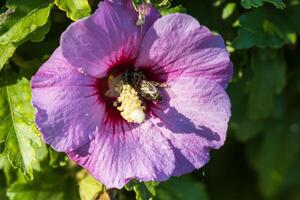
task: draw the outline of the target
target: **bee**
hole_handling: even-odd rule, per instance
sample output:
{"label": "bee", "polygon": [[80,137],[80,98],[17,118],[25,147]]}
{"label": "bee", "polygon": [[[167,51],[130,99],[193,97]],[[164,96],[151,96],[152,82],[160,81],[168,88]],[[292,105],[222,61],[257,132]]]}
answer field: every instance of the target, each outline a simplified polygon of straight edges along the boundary
{"label": "bee", "polygon": [[122,82],[123,80],[123,84],[129,84],[137,91],[139,95],[145,99],[153,101],[160,101],[162,100],[162,96],[158,88],[161,88],[168,87],[167,84],[163,83],[159,83],[154,81],[150,81],[146,79],[145,75],[140,71],[136,70],[126,70],[123,75]]}

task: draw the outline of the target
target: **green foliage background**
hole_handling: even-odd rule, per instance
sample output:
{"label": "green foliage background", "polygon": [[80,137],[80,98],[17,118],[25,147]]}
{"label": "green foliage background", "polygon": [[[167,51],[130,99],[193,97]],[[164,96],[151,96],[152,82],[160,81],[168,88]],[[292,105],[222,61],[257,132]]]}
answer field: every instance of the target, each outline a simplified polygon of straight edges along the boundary
{"label": "green foliage background", "polygon": [[[200,200],[300,200],[300,44],[299,40],[300,28],[300,0],[294,0],[168,0],[152,0],[162,13],[185,12],[197,18],[201,24],[205,25],[215,32],[221,34],[225,40],[234,64],[234,76],[228,88],[232,103],[232,117],[225,146],[219,150],[212,152],[211,161],[203,168],[188,175],[159,184],[154,182],[142,183],[133,180],[122,190],[107,190],[86,172],[67,159],[65,155],[56,152],[42,142],[39,134],[34,125],[34,112],[30,102],[30,95],[29,79],[59,44],[60,35],[70,23],[88,15],[96,9],[99,0],[0,0],[0,200],[49,200],[66,200],[121,199]],[[134,0],[137,5],[142,0]]]}

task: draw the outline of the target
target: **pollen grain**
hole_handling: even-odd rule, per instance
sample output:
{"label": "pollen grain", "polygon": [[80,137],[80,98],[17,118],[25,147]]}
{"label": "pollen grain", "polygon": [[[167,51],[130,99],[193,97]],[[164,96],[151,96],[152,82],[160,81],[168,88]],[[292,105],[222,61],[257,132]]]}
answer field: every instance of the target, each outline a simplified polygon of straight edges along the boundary
{"label": "pollen grain", "polygon": [[122,86],[122,88],[119,98],[118,96],[118,101],[121,105],[116,108],[121,112],[121,115],[126,121],[136,123],[141,123],[145,121],[145,107],[142,105],[143,103],[139,98],[138,92],[130,85],[126,84]]}

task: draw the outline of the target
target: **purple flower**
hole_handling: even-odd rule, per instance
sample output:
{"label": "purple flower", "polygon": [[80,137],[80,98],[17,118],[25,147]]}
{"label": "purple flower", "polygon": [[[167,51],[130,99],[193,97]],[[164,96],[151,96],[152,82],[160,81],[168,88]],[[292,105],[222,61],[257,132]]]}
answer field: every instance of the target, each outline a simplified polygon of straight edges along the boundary
{"label": "purple flower", "polygon": [[[230,116],[230,102],[225,90],[232,74],[232,66],[222,38],[213,34],[188,14],[172,14],[160,17],[158,11],[148,4],[143,8],[142,19],[127,0],[105,1],[100,3],[99,7],[92,16],[75,22],[63,33],[60,46],[31,80],[33,105],[37,109],[36,123],[46,143],[58,151],[66,152],[69,157],[87,170],[109,188],[120,188],[133,178],[143,181],[165,181],[171,176],[178,176],[192,171],[208,162],[210,149],[218,149],[225,141],[227,126]],[[151,84],[150,93],[162,98],[152,99],[143,94],[142,83]],[[141,76],[137,80],[133,79],[138,72]],[[126,79],[126,72],[133,76]]]}

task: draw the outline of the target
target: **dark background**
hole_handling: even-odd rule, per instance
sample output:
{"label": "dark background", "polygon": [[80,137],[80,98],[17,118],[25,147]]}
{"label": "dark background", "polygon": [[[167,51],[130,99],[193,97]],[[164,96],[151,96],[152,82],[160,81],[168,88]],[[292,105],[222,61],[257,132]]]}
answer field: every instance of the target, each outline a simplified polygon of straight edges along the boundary
{"label": "dark background", "polygon": [[[231,1],[219,0],[173,0],[170,7],[163,7],[162,10],[167,11],[176,6],[176,11],[186,12],[198,19],[201,24],[206,26],[213,31],[222,35],[229,49],[234,66],[234,76],[227,89],[232,102],[232,118],[230,122],[227,141],[221,149],[211,153],[211,160],[205,167],[186,176],[178,178],[174,178],[170,181],[159,185],[156,190],[156,199],[176,199],[247,200],[300,200],[300,51],[299,44],[300,22],[300,8],[298,0],[288,0],[284,1],[286,8],[280,8],[278,0],[270,1],[278,4],[266,3],[260,5],[258,0],[252,0],[252,8],[246,9],[248,1],[235,0]],[[45,154],[41,161],[42,170],[34,172],[35,179],[29,183],[18,170],[12,168],[4,159],[0,160],[0,199],[31,199],[35,197],[39,199],[79,199],[78,189],[80,169],[67,161],[63,154],[58,154],[45,145],[41,151]],[[64,12],[55,7],[51,11],[51,27],[44,40],[37,42],[26,42],[20,45],[5,69],[11,70],[28,79],[59,44],[59,38],[61,34],[72,21],[66,17]],[[120,191],[112,190],[108,192],[112,199],[135,199],[135,193],[124,189]],[[91,7],[95,9],[98,1],[90,1]],[[5,10],[4,1],[1,0],[3,13]],[[17,196],[7,195],[7,191]]]}

